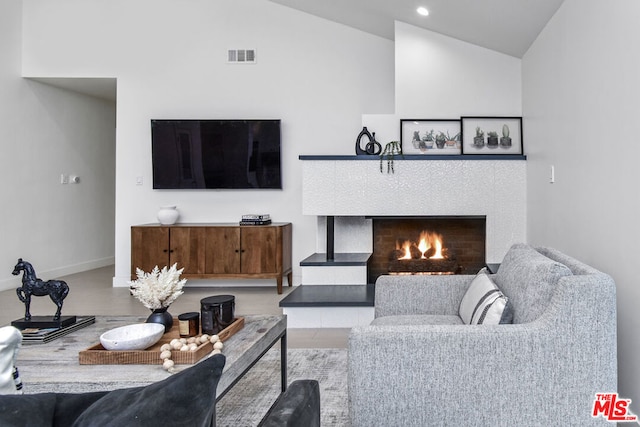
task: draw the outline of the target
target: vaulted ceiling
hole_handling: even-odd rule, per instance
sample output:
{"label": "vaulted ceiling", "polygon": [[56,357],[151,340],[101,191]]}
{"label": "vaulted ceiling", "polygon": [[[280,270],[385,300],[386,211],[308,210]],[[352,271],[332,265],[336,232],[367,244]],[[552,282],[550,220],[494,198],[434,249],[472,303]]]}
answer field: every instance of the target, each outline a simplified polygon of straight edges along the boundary
{"label": "vaulted ceiling", "polygon": [[[565,0],[269,0],[286,6],[392,40],[394,39],[394,21],[400,21],[516,57],[521,58],[550,19]],[[416,12],[417,6],[425,6],[429,11],[429,17],[420,16]]]}
{"label": "vaulted ceiling", "polygon": [[[282,5],[385,38],[393,40],[395,35],[394,25],[397,20],[480,46],[520,58],[524,55],[544,27],[565,0],[268,0]],[[33,80],[113,101],[116,97],[116,79],[52,78],[33,78]],[[429,11],[429,16],[421,16],[416,13],[417,6],[425,6]]]}

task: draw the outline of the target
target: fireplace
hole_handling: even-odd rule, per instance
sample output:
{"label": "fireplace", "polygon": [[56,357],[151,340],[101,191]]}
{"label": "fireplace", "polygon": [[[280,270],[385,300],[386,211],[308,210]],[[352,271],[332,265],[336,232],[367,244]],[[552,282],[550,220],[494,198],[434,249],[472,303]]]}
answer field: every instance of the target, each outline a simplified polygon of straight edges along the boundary
{"label": "fireplace", "polygon": [[368,283],[374,283],[378,276],[385,274],[474,274],[485,265],[486,229],[486,216],[394,217],[373,217],[373,253],[367,265],[367,275]]}

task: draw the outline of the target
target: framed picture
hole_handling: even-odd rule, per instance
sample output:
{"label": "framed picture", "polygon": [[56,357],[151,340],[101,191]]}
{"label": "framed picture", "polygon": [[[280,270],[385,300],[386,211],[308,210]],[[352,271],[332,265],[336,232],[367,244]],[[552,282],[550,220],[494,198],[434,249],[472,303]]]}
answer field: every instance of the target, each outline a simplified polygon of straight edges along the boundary
{"label": "framed picture", "polygon": [[461,117],[462,137],[462,153],[466,155],[481,154],[494,154],[498,155],[513,154],[524,154],[523,143],[522,117]]}
{"label": "framed picture", "polygon": [[458,119],[445,120],[431,119],[400,119],[400,139],[403,155],[461,155],[461,121]]}

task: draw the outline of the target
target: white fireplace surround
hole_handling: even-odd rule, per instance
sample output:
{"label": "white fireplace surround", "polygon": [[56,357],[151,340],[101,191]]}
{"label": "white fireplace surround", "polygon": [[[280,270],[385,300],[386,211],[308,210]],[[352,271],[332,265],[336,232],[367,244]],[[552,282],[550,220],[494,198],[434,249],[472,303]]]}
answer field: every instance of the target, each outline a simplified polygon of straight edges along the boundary
{"label": "white fireplace surround", "polygon": [[395,173],[381,173],[378,159],[359,159],[355,156],[300,156],[303,163],[303,214],[318,216],[317,239],[317,253],[325,252],[326,244],[325,220],[327,216],[335,216],[334,248],[336,253],[369,252],[373,250],[371,220],[366,216],[453,216],[486,215],[486,262],[499,263],[513,242],[526,242],[526,160],[500,160],[474,159],[436,160],[412,158],[405,160],[395,160]]}

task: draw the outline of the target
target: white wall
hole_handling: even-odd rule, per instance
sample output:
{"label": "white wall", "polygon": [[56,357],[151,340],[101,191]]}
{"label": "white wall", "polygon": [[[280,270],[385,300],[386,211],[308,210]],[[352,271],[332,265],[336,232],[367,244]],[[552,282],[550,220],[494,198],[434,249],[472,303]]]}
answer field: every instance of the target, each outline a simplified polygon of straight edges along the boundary
{"label": "white wall", "polygon": [[[0,3],[0,94],[0,128],[3,136],[0,140],[0,167],[4,180],[0,187],[0,198],[2,205],[0,216],[0,289],[7,289],[21,285],[19,277],[10,274],[19,256],[31,262],[40,277],[47,279],[113,263],[114,242],[115,152],[115,104],[23,79],[21,75],[22,0],[7,0]],[[80,175],[81,184],[60,185],[60,173]]]}
{"label": "white wall", "polygon": [[[116,228],[116,285],[126,285],[130,269],[130,225],[154,222],[159,205],[178,204],[182,222],[236,222],[244,212],[269,212],[275,221],[293,222],[294,281],[300,278],[299,261],[315,251],[315,218],[302,216],[301,207],[301,154],[352,154],[363,113],[388,110],[393,101],[393,42],[262,0],[233,1],[229,0],[176,2],[172,0],[54,0],[32,0],[25,3],[24,73],[28,75],[61,76],[113,76],[118,78]],[[154,118],[282,118],[283,176],[283,191],[153,191],[151,185],[151,154],[149,121]],[[228,48],[252,48],[257,50],[257,65],[237,65],[225,63]],[[144,185],[136,186],[136,176],[144,177]]]}
{"label": "white wall", "polygon": [[[618,0],[611,2],[592,0],[566,0],[523,59],[523,100],[525,140],[528,154],[529,236],[531,243],[556,247],[612,275],[617,284],[618,304],[619,392],[623,397],[633,399],[634,413],[640,413],[640,310],[640,289],[636,264],[640,237],[640,194],[637,186],[640,181],[638,128],[640,89],[640,26],[640,3],[634,0]],[[555,166],[556,183],[549,184],[549,168]]]}
{"label": "white wall", "polygon": [[458,119],[462,116],[522,116],[521,75],[521,60],[516,58],[401,22],[395,21],[395,104],[393,110],[382,110],[363,115],[362,124],[376,134],[376,139],[383,144],[400,138],[400,119]]}
{"label": "white wall", "polygon": [[396,21],[395,81],[396,113],[406,118],[458,118],[464,115],[499,116],[521,116],[521,63],[519,59],[410,25]]}

